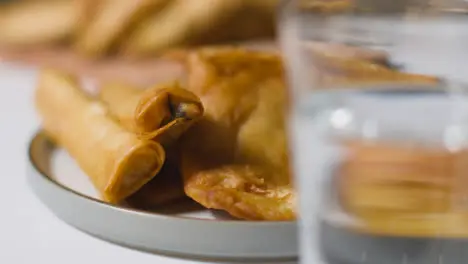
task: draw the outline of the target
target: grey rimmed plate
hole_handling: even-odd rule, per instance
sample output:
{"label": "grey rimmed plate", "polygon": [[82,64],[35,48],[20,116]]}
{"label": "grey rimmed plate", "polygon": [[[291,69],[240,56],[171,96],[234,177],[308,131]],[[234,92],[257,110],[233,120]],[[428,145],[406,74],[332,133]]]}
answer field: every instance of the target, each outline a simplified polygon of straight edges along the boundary
{"label": "grey rimmed plate", "polygon": [[104,240],[124,246],[155,253],[174,255],[179,257],[216,260],[272,260],[279,261],[294,260],[297,255],[296,222],[258,222],[233,220],[217,216],[216,212],[204,209],[185,212],[179,209],[176,213],[170,210],[152,212],[112,205],[99,200],[95,191],[85,175],[65,151],[55,146],[44,133],[38,132],[31,141],[29,148],[29,155],[28,182],[39,199],[59,218],[77,229]]}

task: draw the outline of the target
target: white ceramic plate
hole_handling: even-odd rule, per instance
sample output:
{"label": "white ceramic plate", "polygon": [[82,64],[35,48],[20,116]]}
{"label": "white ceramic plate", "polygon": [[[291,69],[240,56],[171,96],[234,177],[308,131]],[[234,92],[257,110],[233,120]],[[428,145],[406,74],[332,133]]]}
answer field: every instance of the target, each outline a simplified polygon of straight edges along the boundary
{"label": "white ceramic plate", "polygon": [[39,132],[32,139],[29,148],[30,165],[28,171],[28,182],[39,199],[60,219],[82,231],[110,242],[141,250],[190,258],[227,260],[273,260],[282,261],[295,259],[297,255],[296,222],[259,222],[232,220],[221,217],[209,210],[201,209],[197,211],[186,212],[182,211],[175,213],[149,212],[112,205],[99,200],[96,192],[84,173],[79,168],[70,156],[62,149],[55,147],[43,133]]}

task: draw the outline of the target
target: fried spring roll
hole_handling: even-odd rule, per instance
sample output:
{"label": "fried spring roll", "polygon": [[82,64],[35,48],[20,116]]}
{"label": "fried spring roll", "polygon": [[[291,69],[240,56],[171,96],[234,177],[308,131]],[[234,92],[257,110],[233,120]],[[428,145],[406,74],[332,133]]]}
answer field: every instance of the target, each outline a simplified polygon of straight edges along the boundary
{"label": "fried spring roll", "polygon": [[108,115],[105,106],[99,102],[91,99],[81,92],[77,81],[71,76],[51,70],[45,70],[40,74],[38,86],[36,92],[36,107],[42,119],[43,128],[51,137],[57,143],[66,149],[88,176],[105,201],[117,203],[135,192],[150,180],[160,171],[165,159],[165,153],[161,145],[153,141],[140,139],[134,134],[129,132],[122,127]]}
{"label": "fried spring roll", "polygon": [[141,138],[151,139],[160,142],[164,145],[174,141],[195,121],[199,119],[203,113],[203,107],[198,97],[192,93],[180,87],[177,82],[173,82],[153,87],[146,90],[124,84],[110,83],[103,86],[100,94],[100,98],[108,107],[111,113],[118,118],[121,124],[128,130],[138,134]]}

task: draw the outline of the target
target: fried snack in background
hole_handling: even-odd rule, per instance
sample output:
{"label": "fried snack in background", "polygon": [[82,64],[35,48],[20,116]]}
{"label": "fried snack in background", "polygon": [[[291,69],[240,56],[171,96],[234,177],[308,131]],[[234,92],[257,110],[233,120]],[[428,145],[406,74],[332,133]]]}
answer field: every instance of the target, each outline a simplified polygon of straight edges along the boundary
{"label": "fried snack in background", "polygon": [[50,0],[48,1],[20,1],[19,3],[11,4],[0,10],[0,45],[5,45],[12,46],[16,48],[37,48],[38,45],[50,45],[68,41],[71,39],[82,21],[82,16],[86,6],[83,0],[70,0],[66,1],[60,0]]}
{"label": "fried snack in background", "polygon": [[446,150],[423,147],[417,147],[401,146],[397,144],[372,143],[364,144],[355,143],[349,145],[349,154],[339,172],[338,179],[341,204],[347,212],[359,220],[362,231],[389,235],[422,236],[468,234],[465,230],[468,226],[468,207],[465,200],[465,187],[468,181],[466,162],[468,158],[465,151],[453,153]]}
{"label": "fried snack in background", "polygon": [[132,32],[127,40],[122,46],[122,53],[138,57],[156,54],[166,49],[181,46],[207,44],[224,41],[230,41],[243,40],[251,38],[270,37],[274,36],[274,6],[278,1],[252,0],[208,0],[198,1],[174,0],[163,10],[159,14],[144,21]]}
{"label": "fried snack in background", "polygon": [[7,44],[10,49],[15,50],[20,43],[23,48],[36,49],[39,44],[54,49],[60,48],[73,50],[84,57],[101,58],[107,55],[138,57],[148,57],[148,55],[158,55],[166,49],[181,46],[188,46],[230,42],[264,38],[273,39],[275,31],[275,6],[280,1],[276,0],[140,0],[133,1],[123,0],[60,0],[32,1],[19,0],[0,8],[0,43]]}
{"label": "fried snack in background", "polygon": [[237,0],[227,0],[223,1],[213,0],[196,1],[174,0],[169,5],[156,16],[151,17],[138,26],[123,45],[123,53],[142,56],[151,54],[161,50],[179,45],[190,39],[190,35],[196,34],[200,31],[206,30],[230,13],[241,5],[241,1]]}
{"label": "fried snack in background", "polygon": [[43,70],[40,74],[35,97],[36,108],[42,120],[42,127],[54,141],[67,150],[81,168],[88,176],[105,201],[117,203],[135,192],[155,176],[160,170],[165,160],[165,153],[160,144],[153,141],[138,139],[136,135],[127,131],[109,116],[106,109],[102,104],[87,97],[81,90],[76,79],[66,74],[51,70]]}
{"label": "fried snack in background", "polygon": [[199,96],[205,108],[205,116],[181,137],[181,168],[184,179],[184,188],[187,195],[207,208],[221,209],[238,218],[253,220],[291,220],[296,217],[295,204],[295,196],[290,179],[288,154],[284,123],[286,98],[286,89],[283,79],[283,72],[281,60],[276,54],[251,51],[233,48],[210,48],[194,51],[188,57],[188,89]]}
{"label": "fried snack in background", "polygon": [[96,14],[90,18],[92,22],[87,25],[80,33],[75,44],[75,48],[82,53],[96,57],[112,52],[121,41],[137,23],[142,21],[149,16],[157,14],[170,0],[135,0],[131,1],[125,0],[96,0],[95,3]]}
{"label": "fried snack in background", "polygon": [[198,97],[191,92],[184,89],[176,82],[160,84],[148,89],[143,89],[126,84],[113,82],[115,83],[108,83],[102,86],[99,97],[105,103],[109,110],[119,121],[125,128],[143,138],[152,139],[165,145],[170,144],[176,140],[195,122],[203,116],[203,107]]}

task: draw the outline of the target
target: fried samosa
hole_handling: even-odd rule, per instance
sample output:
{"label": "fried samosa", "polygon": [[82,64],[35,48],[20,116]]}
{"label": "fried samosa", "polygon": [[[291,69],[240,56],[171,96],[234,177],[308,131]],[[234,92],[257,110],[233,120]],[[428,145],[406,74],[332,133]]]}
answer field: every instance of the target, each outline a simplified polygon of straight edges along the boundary
{"label": "fried samosa", "polygon": [[146,90],[122,83],[108,83],[103,86],[100,93],[100,98],[107,106],[110,111],[126,129],[135,133],[143,138],[152,139],[165,145],[169,144],[179,137],[182,133],[202,116],[204,109],[199,99],[195,94],[180,87],[177,81],[168,83],[161,84]]}
{"label": "fried samosa", "polygon": [[199,96],[205,108],[205,115],[200,121],[192,126],[181,138],[181,168],[184,179],[184,188],[187,195],[207,208],[221,209],[238,218],[253,220],[290,220],[296,218],[295,195],[291,184],[284,123],[286,99],[286,94],[281,59],[276,55],[266,53],[233,48],[209,48],[192,52],[188,57],[188,89]]}
{"label": "fried samosa", "polygon": [[155,14],[171,1],[167,0],[136,0],[132,1],[124,0],[100,0],[94,2],[97,7],[97,11],[91,19],[93,23],[89,23],[81,32],[75,45],[79,51],[88,55],[97,56],[105,54],[112,51],[124,35],[126,35],[132,27],[150,15]]}
{"label": "fried samosa", "polygon": [[155,176],[160,170],[165,160],[165,152],[159,143],[149,140],[140,139],[135,135],[122,127],[108,115],[107,110],[103,104],[88,97],[81,91],[77,80],[71,76],[52,70],[44,70],[40,74],[35,100],[37,109],[41,117],[44,130],[58,144],[66,149],[88,176],[105,201],[117,203],[135,192]]}

